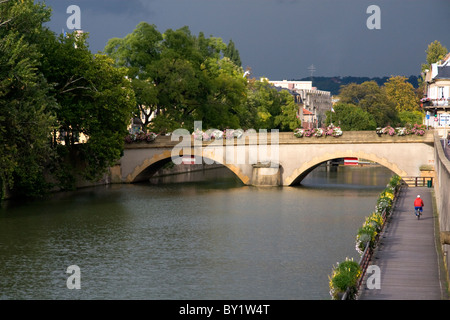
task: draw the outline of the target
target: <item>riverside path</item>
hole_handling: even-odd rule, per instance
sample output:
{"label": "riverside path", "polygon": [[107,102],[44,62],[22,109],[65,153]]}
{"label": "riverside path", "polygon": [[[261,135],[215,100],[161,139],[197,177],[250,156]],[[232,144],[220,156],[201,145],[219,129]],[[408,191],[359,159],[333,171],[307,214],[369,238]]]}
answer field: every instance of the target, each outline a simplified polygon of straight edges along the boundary
{"label": "riverside path", "polygon": [[[445,274],[442,269],[441,254],[437,251],[440,246],[435,235],[436,225],[438,221],[433,209],[433,201],[432,188],[420,187],[403,187],[396,205],[381,235],[379,243],[370,263],[380,268],[380,289],[368,289],[365,282],[361,285],[359,300],[438,300],[447,299],[445,279]],[[415,216],[413,210],[413,201],[417,195],[422,195],[425,205],[423,214],[419,221]]]}

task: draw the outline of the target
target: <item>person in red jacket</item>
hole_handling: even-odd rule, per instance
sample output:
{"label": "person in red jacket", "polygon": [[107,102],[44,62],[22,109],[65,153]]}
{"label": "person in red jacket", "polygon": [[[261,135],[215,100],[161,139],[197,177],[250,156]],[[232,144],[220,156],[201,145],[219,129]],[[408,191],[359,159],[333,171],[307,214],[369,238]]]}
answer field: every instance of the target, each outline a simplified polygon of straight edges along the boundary
{"label": "person in red jacket", "polygon": [[423,209],[424,203],[420,196],[421,195],[417,195],[416,199],[414,201],[414,205],[416,213],[417,216],[417,211],[419,211],[420,215],[423,211]]}

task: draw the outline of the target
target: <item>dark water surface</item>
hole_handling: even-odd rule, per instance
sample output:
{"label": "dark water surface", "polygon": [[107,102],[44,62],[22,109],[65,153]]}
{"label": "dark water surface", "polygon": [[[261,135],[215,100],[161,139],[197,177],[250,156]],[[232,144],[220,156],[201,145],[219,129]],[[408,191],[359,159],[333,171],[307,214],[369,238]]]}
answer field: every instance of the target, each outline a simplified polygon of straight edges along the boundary
{"label": "dark water surface", "polygon": [[[380,166],[365,167],[340,167],[330,172],[323,168],[315,169],[299,187],[262,188],[243,186],[224,168],[190,175],[206,176],[208,180],[185,183],[118,185],[85,189],[70,193],[55,194],[49,199],[28,203],[4,202],[0,210],[0,299],[283,299],[329,299],[328,276],[336,262],[352,257],[359,260],[355,247],[356,231],[374,208],[378,195],[393,174]],[[81,289],[68,289],[67,280],[71,275],[65,271],[72,265],[79,266]]]}

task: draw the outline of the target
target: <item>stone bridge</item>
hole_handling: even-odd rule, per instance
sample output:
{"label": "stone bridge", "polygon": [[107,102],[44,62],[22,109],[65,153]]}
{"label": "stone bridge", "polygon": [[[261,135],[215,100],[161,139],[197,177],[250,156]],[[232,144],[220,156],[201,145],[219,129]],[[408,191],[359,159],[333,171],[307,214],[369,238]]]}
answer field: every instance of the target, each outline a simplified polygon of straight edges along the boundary
{"label": "stone bridge", "polygon": [[306,175],[319,165],[330,160],[339,158],[352,157],[373,161],[389,169],[401,177],[413,177],[420,176],[425,167],[434,167],[435,158],[434,149],[434,137],[431,131],[422,136],[409,135],[405,136],[392,136],[384,135],[378,136],[375,132],[359,131],[345,131],[341,137],[310,137],[296,138],[292,132],[266,132],[247,134],[240,138],[206,141],[196,141],[189,135],[177,137],[173,136],[159,136],[152,142],[126,144],[123,156],[115,167],[111,168],[111,178],[113,183],[130,183],[148,180],[152,175],[169,162],[179,163],[183,157],[193,157],[208,164],[221,164],[228,168],[246,185],[269,186],[289,186],[299,184]]}

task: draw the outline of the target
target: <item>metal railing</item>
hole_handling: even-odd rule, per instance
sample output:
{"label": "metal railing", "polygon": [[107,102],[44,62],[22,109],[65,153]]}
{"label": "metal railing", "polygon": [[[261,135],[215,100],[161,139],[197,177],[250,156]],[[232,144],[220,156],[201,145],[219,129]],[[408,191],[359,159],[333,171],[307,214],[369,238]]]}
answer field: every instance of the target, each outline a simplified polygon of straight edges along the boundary
{"label": "metal railing", "polygon": [[446,100],[438,100],[432,101],[432,105],[435,106],[449,106],[449,103],[448,99]]}
{"label": "metal railing", "polygon": [[433,181],[433,177],[417,177],[412,176],[408,177],[402,177],[402,180],[409,186],[419,187],[423,187],[427,186],[430,187],[434,185]]}

